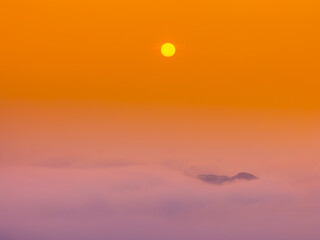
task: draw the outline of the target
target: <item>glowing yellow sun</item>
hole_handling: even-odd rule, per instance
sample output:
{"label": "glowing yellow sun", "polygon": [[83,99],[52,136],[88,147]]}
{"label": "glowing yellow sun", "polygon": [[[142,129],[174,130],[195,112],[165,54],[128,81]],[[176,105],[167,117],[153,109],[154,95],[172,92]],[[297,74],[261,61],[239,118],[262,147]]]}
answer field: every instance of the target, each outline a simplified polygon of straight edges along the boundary
{"label": "glowing yellow sun", "polygon": [[172,57],[175,53],[175,46],[171,43],[166,43],[164,44],[163,44],[161,48],[161,52],[164,57]]}

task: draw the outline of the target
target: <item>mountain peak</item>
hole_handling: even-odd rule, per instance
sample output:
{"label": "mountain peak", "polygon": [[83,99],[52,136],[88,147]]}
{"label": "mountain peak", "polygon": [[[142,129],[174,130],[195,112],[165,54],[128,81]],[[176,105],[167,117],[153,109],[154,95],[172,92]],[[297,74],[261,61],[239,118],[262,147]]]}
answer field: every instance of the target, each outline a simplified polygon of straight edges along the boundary
{"label": "mountain peak", "polygon": [[239,180],[244,180],[248,181],[257,179],[259,177],[257,177],[252,174],[244,172],[241,172],[236,175],[231,177],[230,177],[222,175],[208,174],[204,174],[198,175],[198,178],[203,181],[209,183],[220,185],[225,183],[227,182],[231,182]]}

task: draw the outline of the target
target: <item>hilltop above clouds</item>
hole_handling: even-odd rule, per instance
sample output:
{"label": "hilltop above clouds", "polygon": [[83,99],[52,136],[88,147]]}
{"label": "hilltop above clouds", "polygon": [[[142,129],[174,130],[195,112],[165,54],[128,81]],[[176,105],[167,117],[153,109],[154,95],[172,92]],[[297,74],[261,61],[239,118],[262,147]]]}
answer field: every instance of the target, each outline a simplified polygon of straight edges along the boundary
{"label": "hilltop above clouds", "polygon": [[258,177],[257,177],[252,174],[244,172],[241,172],[236,175],[231,177],[230,177],[222,175],[208,174],[203,174],[198,176],[199,179],[205,182],[220,185],[229,182],[229,183],[232,182],[239,180],[244,180],[248,181],[258,179]]}

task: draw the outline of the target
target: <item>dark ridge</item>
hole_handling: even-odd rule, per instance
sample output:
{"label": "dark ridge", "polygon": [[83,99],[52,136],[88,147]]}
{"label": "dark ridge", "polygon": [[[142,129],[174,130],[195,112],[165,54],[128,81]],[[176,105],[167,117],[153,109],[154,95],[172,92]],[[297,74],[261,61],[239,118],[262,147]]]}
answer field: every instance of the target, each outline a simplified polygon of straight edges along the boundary
{"label": "dark ridge", "polygon": [[253,180],[258,178],[252,174],[244,172],[240,172],[242,173],[239,173],[231,178],[235,179],[239,179],[248,180]]}
{"label": "dark ridge", "polygon": [[237,181],[238,180],[242,180],[249,181],[257,179],[257,177],[252,174],[244,172],[241,172],[234,176],[230,177],[222,175],[221,176],[213,174],[203,174],[198,176],[199,179],[205,182],[220,185],[229,182]]}

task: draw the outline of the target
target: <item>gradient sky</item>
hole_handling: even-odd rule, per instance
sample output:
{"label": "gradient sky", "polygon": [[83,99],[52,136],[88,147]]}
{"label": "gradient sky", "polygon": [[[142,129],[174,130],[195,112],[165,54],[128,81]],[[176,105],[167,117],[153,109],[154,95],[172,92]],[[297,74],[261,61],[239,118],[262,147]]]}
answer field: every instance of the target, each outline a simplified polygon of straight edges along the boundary
{"label": "gradient sky", "polygon": [[[320,152],[320,44],[320,2],[313,0],[235,0],[165,1],[38,0],[1,2],[0,11],[0,161],[1,172],[0,207],[11,221],[0,220],[0,235],[9,240],[43,240],[48,233],[52,239],[86,239],[95,231],[96,240],[108,238],[115,240],[142,239],[143,232],[138,223],[149,225],[148,239],[160,240],[167,239],[211,239],[218,236],[222,240],[247,239],[276,240],[319,240],[320,233],[316,226],[320,213],[316,203],[320,198],[319,164]],[[192,177],[202,173],[233,175],[241,171],[246,171],[261,177],[254,185],[240,184],[218,188],[199,183]],[[176,55],[171,58],[161,57],[160,48],[164,42],[172,42],[176,48]],[[128,235],[106,230],[122,228],[120,222],[125,223]],[[96,226],[86,226],[86,220],[79,220],[78,216],[90,218]],[[239,226],[233,215],[248,221]],[[100,206],[104,214],[102,218],[95,215]],[[75,222],[68,227],[58,223],[62,218],[65,223]],[[263,227],[264,217],[269,224],[269,232]],[[255,232],[249,233],[251,224],[255,225]],[[148,195],[162,196],[158,201]],[[33,219],[35,225],[31,226],[27,219]],[[230,225],[235,232],[227,232]],[[19,218],[16,211],[24,212]],[[67,185],[60,188],[59,181]],[[287,222],[282,229],[277,226]],[[73,229],[81,227],[82,233]],[[273,217],[270,211],[279,214]],[[34,227],[43,222],[43,227]],[[177,222],[177,228],[170,227]],[[31,182],[26,187],[24,181]],[[53,229],[58,229],[56,236]]]}
{"label": "gradient sky", "polygon": [[[320,37],[318,9],[320,3],[311,0],[251,1],[247,0],[215,1],[100,1],[64,1],[60,0],[44,1],[30,0],[32,1],[4,1],[0,9],[2,34],[1,41],[1,96],[7,99],[57,100],[61,99],[84,100],[90,99],[114,104],[123,102],[129,105],[136,103],[144,104],[149,103],[228,107],[232,108],[287,109],[319,110],[320,104],[318,93],[319,83],[319,47]],[[178,55],[170,59],[160,57],[160,45],[167,41],[175,43]]]}

